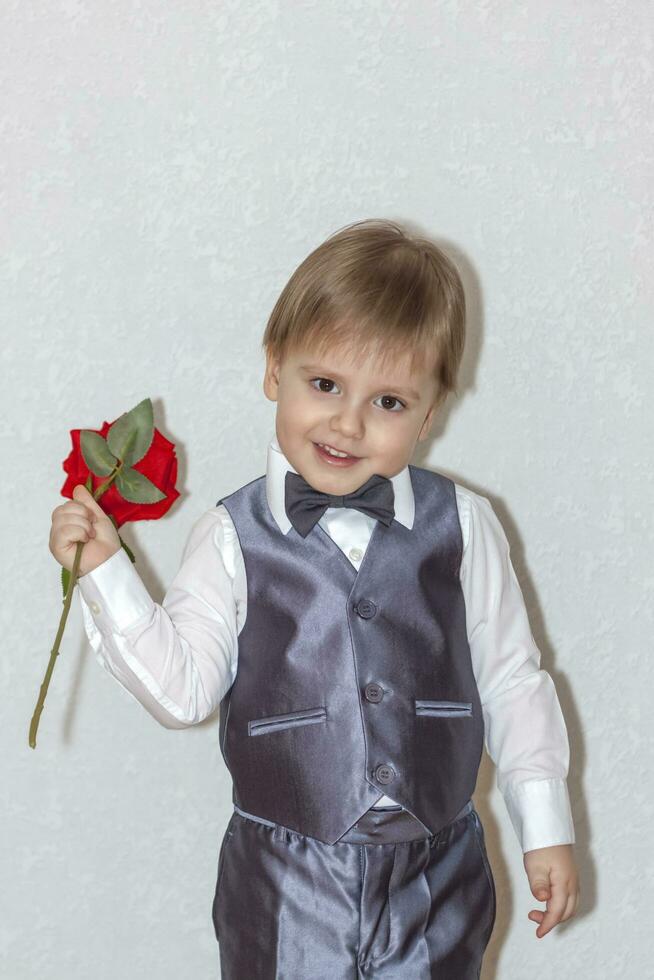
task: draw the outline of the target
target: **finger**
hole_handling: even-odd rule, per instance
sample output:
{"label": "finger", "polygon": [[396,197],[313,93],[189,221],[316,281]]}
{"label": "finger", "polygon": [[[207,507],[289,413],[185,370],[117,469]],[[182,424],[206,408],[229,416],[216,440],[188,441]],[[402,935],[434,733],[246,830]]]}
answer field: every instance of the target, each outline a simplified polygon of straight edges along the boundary
{"label": "finger", "polygon": [[60,533],[65,533],[66,527],[75,526],[83,527],[88,532],[95,534],[95,529],[86,515],[80,515],[76,513],[67,515],[65,523],[61,522],[58,528]]}
{"label": "finger", "polygon": [[567,920],[571,918],[574,913],[575,903],[575,893],[573,892],[568,895],[568,897],[561,919],[562,922]]}
{"label": "finger", "polygon": [[53,510],[52,515],[53,522],[66,518],[72,514],[78,514],[95,520],[96,516],[90,508],[78,501],[72,500],[60,505]]}
{"label": "finger", "polygon": [[83,484],[78,484],[73,489],[73,500],[80,503],[99,516],[104,516],[104,512],[97,502],[94,498],[92,493],[89,492]]}
{"label": "finger", "polygon": [[560,922],[567,903],[567,892],[560,886],[552,886],[552,897],[547,903],[547,907],[539,927],[536,932],[537,937],[541,938],[545,935],[556,925]]}
{"label": "finger", "polygon": [[549,876],[544,869],[533,874],[529,881],[530,887],[533,897],[542,902],[546,902],[551,896],[551,888]]}
{"label": "finger", "polygon": [[93,524],[97,522],[97,517],[92,511],[81,504],[74,504],[71,508],[65,505],[57,512],[53,512],[52,521],[53,526],[57,527],[69,522],[71,518],[75,519],[82,518],[87,520]]}
{"label": "finger", "polygon": [[90,532],[85,528],[76,524],[71,524],[63,526],[62,533],[64,533],[65,537],[68,542],[79,541],[86,541],[90,539]]}
{"label": "finger", "polygon": [[580,892],[578,887],[571,892],[570,903],[571,907],[570,916],[574,916],[577,912],[580,900]]}

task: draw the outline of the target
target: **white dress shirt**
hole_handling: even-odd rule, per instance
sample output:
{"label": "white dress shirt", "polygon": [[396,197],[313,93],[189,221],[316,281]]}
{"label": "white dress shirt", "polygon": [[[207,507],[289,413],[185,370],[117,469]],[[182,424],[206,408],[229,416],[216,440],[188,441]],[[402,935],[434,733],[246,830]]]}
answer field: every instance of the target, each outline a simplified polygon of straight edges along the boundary
{"label": "white dress shirt", "polygon": [[[243,556],[233,522],[224,504],[206,510],[191,527],[180,567],[160,605],[154,602],[124,548],[78,580],[84,626],[98,662],[166,728],[182,728],[198,723],[213,713],[237,676],[239,635],[247,616],[247,586]],[[485,746],[497,769],[497,783],[523,851],[575,841],[567,784],[569,748],[566,726],[551,676],[540,668],[540,653],[532,636],[522,593],[509,556],[509,543],[488,499],[462,486],[454,484],[464,547],[460,575],[466,610],[467,635],[483,712]],[[319,523],[358,570],[376,520],[353,508],[327,508]],[[285,471],[294,470],[273,436],[267,449],[266,494],[271,513],[285,535],[292,526],[284,507]],[[414,500],[409,467],[392,478],[396,519],[411,529],[414,517]],[[375,806],[396,802],[382,794]]]}

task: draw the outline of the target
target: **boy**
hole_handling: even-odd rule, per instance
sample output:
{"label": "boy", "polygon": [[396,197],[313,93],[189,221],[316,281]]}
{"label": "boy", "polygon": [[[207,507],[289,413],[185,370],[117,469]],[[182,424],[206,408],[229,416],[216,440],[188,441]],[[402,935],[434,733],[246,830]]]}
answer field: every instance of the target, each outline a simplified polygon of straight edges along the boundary
{"label": "boy", "polygon": [[451,261],[428,240],[413,238],[391,221],[363,221],[340,230],[306,258],[280,295],[265,330],[265,395],[276,403],[276,436],[269,445],[267,472],[219,501],[193,526],[180,569],[160,607],[153,602],[101,509],[82,485],[54,514],[50,548],[63,565],[84,539],[79,587],[86,629],[99,661],[165,726],[178,728],[199,722],[220,706],[220,748],[233,780],[233,811],[221,846],[213,910],[223,980],[290,978],[477,978],[495,919],[495,889],[480,820],[471,800],[484,741],[498,769],[498,783],[522,847],[531,891],[548,909],[530,911],[539,937],[576,912],[579,890],[573,852],[574,833],[566,784],[569,754],[565,725],[551,677],[542,669],[501,526],[487,499],[432,471],[409,464],[417,442],[426,439],[436,412],[455,384],[464,345],[465,307],[462,283]]}

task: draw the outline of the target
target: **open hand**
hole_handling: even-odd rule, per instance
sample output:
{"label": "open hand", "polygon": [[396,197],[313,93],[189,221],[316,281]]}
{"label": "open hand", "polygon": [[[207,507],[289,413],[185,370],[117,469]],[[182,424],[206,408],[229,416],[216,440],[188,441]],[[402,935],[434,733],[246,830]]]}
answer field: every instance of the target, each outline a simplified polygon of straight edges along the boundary
{"label": "open hand", "polygon": [[565,844],[534,849],[524,853],[523,860],[532,893],[537,900],[546,902],[546,910],[534,909],[528,913],[528,918],[539,923],[536,933],[536,938],[542,938],[560,922],[567,920],[576,913],[579,901],[579,893],[578,872],[575,863],[572,844]]}

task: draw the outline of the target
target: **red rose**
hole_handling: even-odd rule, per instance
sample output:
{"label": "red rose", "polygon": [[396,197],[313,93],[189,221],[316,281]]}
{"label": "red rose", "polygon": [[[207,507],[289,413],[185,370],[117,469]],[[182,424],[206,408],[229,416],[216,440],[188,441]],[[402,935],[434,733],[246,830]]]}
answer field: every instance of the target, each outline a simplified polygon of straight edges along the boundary
{"label": "red rose", "polygon": [[[167,497],[158,502],[146,504],[129,502],[122,497],[114,484],[110,485],[98,500],[103,511],[114,518],[118,528],[127,522],[158,519],[166,513],[180,494],[175,487],[177,476],[177,461],[174,444],[164,437],[155,427],[151,445],[144,457],[132,466],[146,477]],[[62,466],[68,476],[61,490],[62,495],[72,499],[74,486],[85,483],[90,473],[92,480],[92,494],[106,479],[90,472],[80,449],[80,429],[74,429],[70,431],[73,448]],[[112,424],[105,421],[100,430],[93,430],[105,439]]]}
{"label": "red rose", "polygon": [[[68,476],[61,490],[62,496],[72,499],[75,486],[82,485],[92,495],[93,500],[112,521],[117,529],[127,522],[158,519],[164,515],[180,495],[175,486],[177,475],[177,461],[174,445],[154,427],[152,401],[146,397],[132,409],[122,415],[111,424],[105,421],[100,430],[84,429],[69,430],[74,448],[62,465]],[[78,540],[76,546],[72,568],[62,567],[61,577],[64,594],[64,601],[58,629],[29,729],[29,745],[34,749],[40,719],[78,577],[84,541]],[[136,559],[118,533],[121,544],[133,563]]]}

